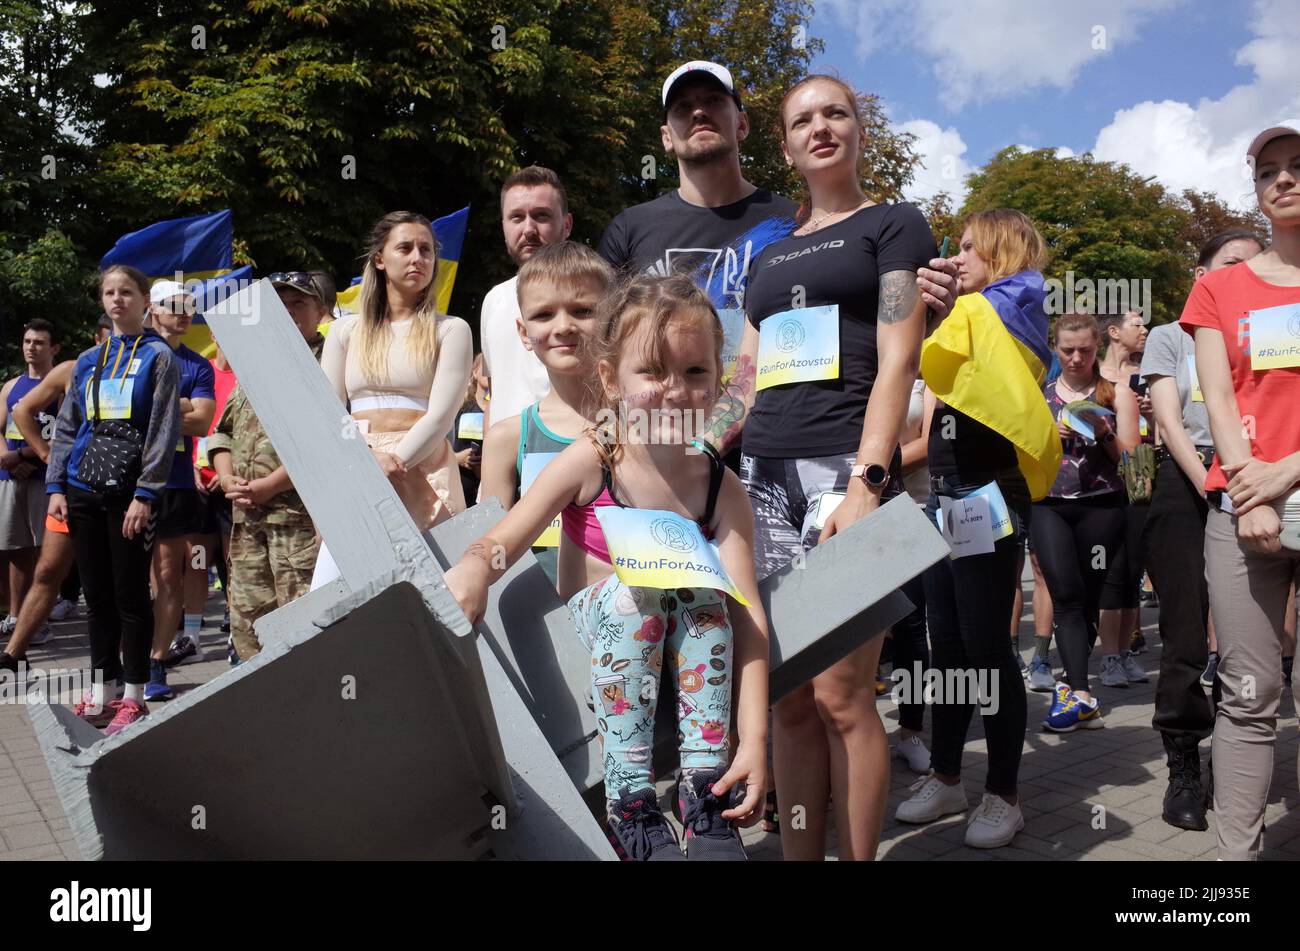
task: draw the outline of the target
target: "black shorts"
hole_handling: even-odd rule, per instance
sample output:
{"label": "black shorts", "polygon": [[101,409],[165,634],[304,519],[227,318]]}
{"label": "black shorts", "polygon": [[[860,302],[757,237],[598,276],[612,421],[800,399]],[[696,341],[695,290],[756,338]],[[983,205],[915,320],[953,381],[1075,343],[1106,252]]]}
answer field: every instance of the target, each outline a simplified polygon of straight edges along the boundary
{"label": "black shorts", "polygon": [[224,532],[229,531],[232,525],[232,504],[221,491],[215,491],[206,495],[199,493],[202,500],[204,515],[203,525],[201,533],[205,535],[213,535]]}
{"label": "black shorts", "polygon": [[194,489],[170,489],[164,489],[157,504],[157,520],[156,525],[157,537],[162,539],[204,534],[206,516],[206,508],[201,493]]}

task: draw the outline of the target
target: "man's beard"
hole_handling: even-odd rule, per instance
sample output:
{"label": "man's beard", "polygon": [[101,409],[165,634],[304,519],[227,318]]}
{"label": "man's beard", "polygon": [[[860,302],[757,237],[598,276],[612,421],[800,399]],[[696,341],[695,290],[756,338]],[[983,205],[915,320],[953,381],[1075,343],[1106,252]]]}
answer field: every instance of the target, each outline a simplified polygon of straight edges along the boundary
{"label": "man's beard", "polygon": [[729,160],[736,151],[736,144],[724,141],[720,141],[715,144],[699,147],[687,152],[677,151],[678,161],[687,166],[702,167]]}
{"label": "man's beard", "polygon": [[509,249],[509,253],[517,267],[521,267],[528,259],[524,252],[531,248],[534,254],[544,246],[545,242],[540,241],[535,245],[523,245],[516,248]]}

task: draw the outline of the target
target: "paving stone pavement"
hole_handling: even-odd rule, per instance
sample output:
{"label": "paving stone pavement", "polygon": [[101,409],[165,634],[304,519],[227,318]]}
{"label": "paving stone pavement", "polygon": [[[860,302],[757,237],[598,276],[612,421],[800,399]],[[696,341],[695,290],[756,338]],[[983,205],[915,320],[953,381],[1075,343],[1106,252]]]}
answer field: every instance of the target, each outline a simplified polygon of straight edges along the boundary
{"label": "paving stone pavement", "polygon": [[[900,759],[892,759],[889,801],[879,857],[888,860],[1107,860],[1111,859],[1214,860],[1213,811],[1210,830],[1201,833],[1176,830],[1159,819],[1167,774],[1160,737],[1150,726],[1160,652],[1153,609],[1143,609],[1144,630],[1151,649],[1139,657],[1152,682],[1121,689],[1098,687],[1107,727],[1060,736],[1040,731],[1050,695],[1029,692],[1029,723],[1019,779],[1027,825],[1009,847],[984,852],[963,846],[964,816],[954,816],[923,828],[894,822],[893,813],[917,778]],[[81,858],[22,704],[0,703],[0,860]],[[1286,690],[1281,704],[1273,781],[1266,811],[1263,860],[1300,860],[1300,792],[1297,788],[1297,716],[1291,692]],[[179,694],[228,671],[219,601],[209,601],[202,641],[206,660],[174,669],[168,681]],[[54,624],[55,638],[28,653],[32,667],[78,669],[88,663],[84,616],[80,611],[72,620]],[[985,774],[986,747],[979,715],[974,717],[963,760],[963,778],[972,806],[977,805]],[[751,859],[780,860],[780,838],[754,827],[743,835]],[[898,729],[896,707],[887,695],[877,703],[890,736]],[[1032,643],[1032,627],[1027,619],[1022,626],[1022,645]],[[828,835],[829,856],[837,856],[834,829]],[[666,811],[669,782],[659,783]],[[924,738],[929,745],[929,715]],[[1202,745],[1203,762],[1209,742]]]}

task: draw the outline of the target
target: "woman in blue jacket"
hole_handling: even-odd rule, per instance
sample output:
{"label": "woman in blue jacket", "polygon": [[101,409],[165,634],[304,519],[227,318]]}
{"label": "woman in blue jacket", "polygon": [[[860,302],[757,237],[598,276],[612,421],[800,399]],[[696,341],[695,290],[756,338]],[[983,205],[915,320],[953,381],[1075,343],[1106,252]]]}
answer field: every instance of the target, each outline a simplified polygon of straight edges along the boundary
{"label": "woman in blue jacket", "polygon": [[[156,501],[168,478],[180,431],[177,363],[164,339],[143,326],[149,302],[148,279],[134,268],[114,264],[100,275],[100,301],[113,325],[113,336],[79,356],[57,423],[46,478],[50,517],[69,525],[87,604],[92,667],[98,681],[76,707],[76,714],[112,734],[146,715],[143,693],[148,677],[153,624],[149,588],[149,571],[154,535]],[[122,699],[115,699],[117,683],[123,684]]]}

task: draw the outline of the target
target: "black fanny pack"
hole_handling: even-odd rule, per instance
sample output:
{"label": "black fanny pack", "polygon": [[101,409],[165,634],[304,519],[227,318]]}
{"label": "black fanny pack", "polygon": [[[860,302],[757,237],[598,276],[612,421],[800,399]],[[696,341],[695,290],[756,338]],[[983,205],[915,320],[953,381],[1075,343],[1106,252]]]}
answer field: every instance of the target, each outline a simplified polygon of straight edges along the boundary
{"label": "black fanny pack", "polygon": [[[93,382],[93,395],[94,411],[91,436],[84,450],[78,469],[78,478],[93,490],[108,496],[118,496],[132,493],[142,471],[144,436],[127,420],[115,419],[101,420],[99,393],[103,369],[107,359],[107,341],[101,359],[97,362]],[[134,345],[127,363],[128,372],[135,352]]]}

